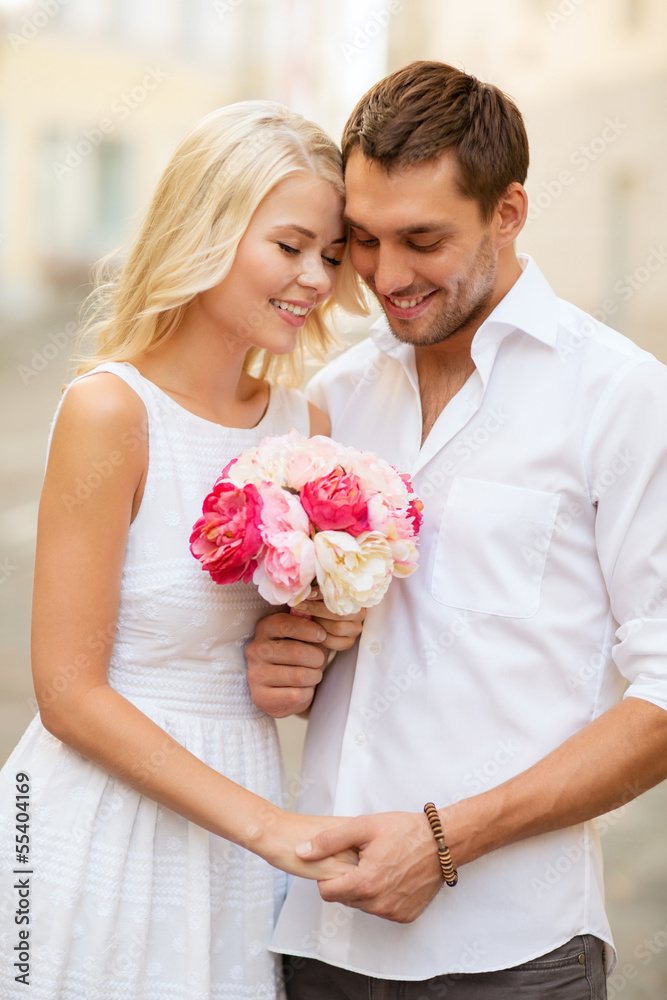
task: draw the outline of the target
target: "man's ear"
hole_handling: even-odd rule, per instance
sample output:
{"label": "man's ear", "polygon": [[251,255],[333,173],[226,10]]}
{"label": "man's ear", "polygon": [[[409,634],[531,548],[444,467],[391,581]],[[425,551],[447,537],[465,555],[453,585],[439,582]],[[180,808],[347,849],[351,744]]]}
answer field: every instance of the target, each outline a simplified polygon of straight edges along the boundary
{"label": "man's ear", "polygon": [[496,246],[498,250],[510,245],[516,240],[526,221],[528,208],[528,196],[523,186],[517,182],[512,182],[501,197],[497,206],[494,221],[496,233]]}

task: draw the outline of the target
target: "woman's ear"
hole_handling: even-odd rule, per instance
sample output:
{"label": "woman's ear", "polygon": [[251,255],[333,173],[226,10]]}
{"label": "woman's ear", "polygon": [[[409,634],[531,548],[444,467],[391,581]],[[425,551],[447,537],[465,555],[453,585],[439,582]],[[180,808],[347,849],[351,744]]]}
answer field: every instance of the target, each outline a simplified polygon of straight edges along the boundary
{"label": "woman's ear", "polygon": [[496,248],[499,250],[513,243],[521,231],[526,221],[528,208],[528,196],[523,186],[517,182],[512,182],[501,197],[498,203],[494,220],[496,228]]}

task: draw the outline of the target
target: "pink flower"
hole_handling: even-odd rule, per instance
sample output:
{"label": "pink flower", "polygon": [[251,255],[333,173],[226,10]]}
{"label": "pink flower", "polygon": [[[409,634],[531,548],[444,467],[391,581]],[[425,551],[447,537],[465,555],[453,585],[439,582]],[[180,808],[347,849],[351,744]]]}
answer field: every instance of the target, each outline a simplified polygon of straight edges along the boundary
{"label": "pink flower", "polygon": [[296,490],[300,491],[306,483],[327,475],[333,471],[336,466],[344,465],[347,449],[343,446],[322,435],[317,435],[311,438],[300,437],[293,452],[288,458],[286,464],[286,485]]}
{"label": "pink flower", "polygon": [[408,492],[404,478],[388,463],[370,451],[360,451],[349,447],[346,460],[344,464],[349,473],[357,476],[361,489],[368,493],[378,493],[382,494],[386,503],[398,509],[404,508],[408,501]]}
{"label": "pink flower", "polygon": [[261,522],[262,500],[256,487],[252,483],[240,488],[220,478],[203,503],[203,513],[194,526],[190,538],[190,548],[193,555],[200,560],[204,569],[208,571],[215,582],[220,584],[236,582],[241,579],[245,582],[249,582],[257,565],[257,558],[262,547]]}
{"label": "pink flower", "polygon": [[403,473],[399,475],[405,484],[410,499],[406,514],[411,521],[415,535],[419,533],[423,520],[422,512],[424,504],[416,495],[409,474]]}
{"label": "pink flower", "polygon": [[253,580],[263,598],[270,603],[294,605],[309,597],[314,583],[318,582],[327,607],[339,614],[375,605],[383,597],[392,576],[407,577],[416,569],[418,555],[416,536],[420,529],[422,504],[414,493],[410,479],[371,452],[363,452],[320,436],[308,439],[295,430],[285,435],[266,438],[230,462],[203,505],[203,514],[194,526],[190,540],[192,552],[217,583]]}
{"label": "pink flower", "polygon": [[221,473],[219,478],[224,480],[230,479],[230,471],[232,467],[238,462],[239,458],[238,456],[229,461],[227,465],[223,469]]}
{"label": "pink flower", "polygon": [[317,530],[347,531],[350,535],[355,536],[367,530],[369,526],[367,500],[360,487],[358,476],[347,474],[340,465],[327,475],[306,483],[301,490],[301,502],[311,521]]}
{"label": "pink flower", "polygon": [[263,556],[254,572],[253,579],[262,597],[270,603],[295,605],[309,596],[316,572],[314,544],[309,534],[310,524],[298,496],[266,482],[262,487],[262,538],[265,546]]}

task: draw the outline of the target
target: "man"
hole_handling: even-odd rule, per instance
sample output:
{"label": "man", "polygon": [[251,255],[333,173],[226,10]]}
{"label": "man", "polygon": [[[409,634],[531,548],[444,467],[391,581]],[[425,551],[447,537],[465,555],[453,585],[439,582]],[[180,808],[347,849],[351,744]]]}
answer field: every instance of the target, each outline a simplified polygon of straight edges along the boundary
{"label": "man", "polygon": [[[408,580],[394,581],[382,603],[369,610],[358,648],[339,655],[324,677],[317,622],[277,615],[265,619],[247,653],[255,703],[277,717],[312,706],[304,759],[302,811],[355,817],[298,850],[312,859],[351,847],[359,848],[357,870],[321,886],[294,881],[274,935],[273,948],[286,953],[290,997],[584,998],[603,997],[614,950],[604,911],[600,849],[593,819],[667,777],[667,526],[667,371],[651,355],[556,296],[532,260],[515,254],[514,244],[526,219],[528,147],[520,112],[500,91],[441,63],[419,62],[386,77],[361,99],[343,134],[352,261],[386,313],[371,335],[313,379],[310,398],[331,415],[333,438],[378,452],[410,476],[425,505],[419,570]],[[443,887],[438,846],[422,806],[435,801],[459,883]]]}

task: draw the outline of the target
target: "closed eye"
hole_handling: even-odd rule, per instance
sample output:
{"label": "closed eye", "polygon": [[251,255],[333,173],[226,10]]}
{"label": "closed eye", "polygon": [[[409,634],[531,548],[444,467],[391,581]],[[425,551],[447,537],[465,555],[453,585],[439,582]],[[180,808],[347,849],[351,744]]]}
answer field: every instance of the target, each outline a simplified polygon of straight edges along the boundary
{"label": "closed eye", "polygon": [[367,239],[362,239],[353,232],[352,237],[355,243],[360,246],[371,247],[377,245],[377,239],[371,237]]}
{"label": "closed eye", "polygon": [[439,240],[432,244],[428,245],[418,245],[410,243],[408,245],[411,249],[420,252],[426,252],[438,249],[442,245],[442,241]]}
{"label": "closed eye", "polygon": [[297,255],[301,253],[299,249],[287,244],[280,242],[276,243],[280,248],[282,250],[291,255]]}
{"label": "closed eye", "polygon": [[339,267],[342,263],[342,259],[338,259],[329,257],[325,255],[322,255],[324,261],[330,265],[335,267]]}

